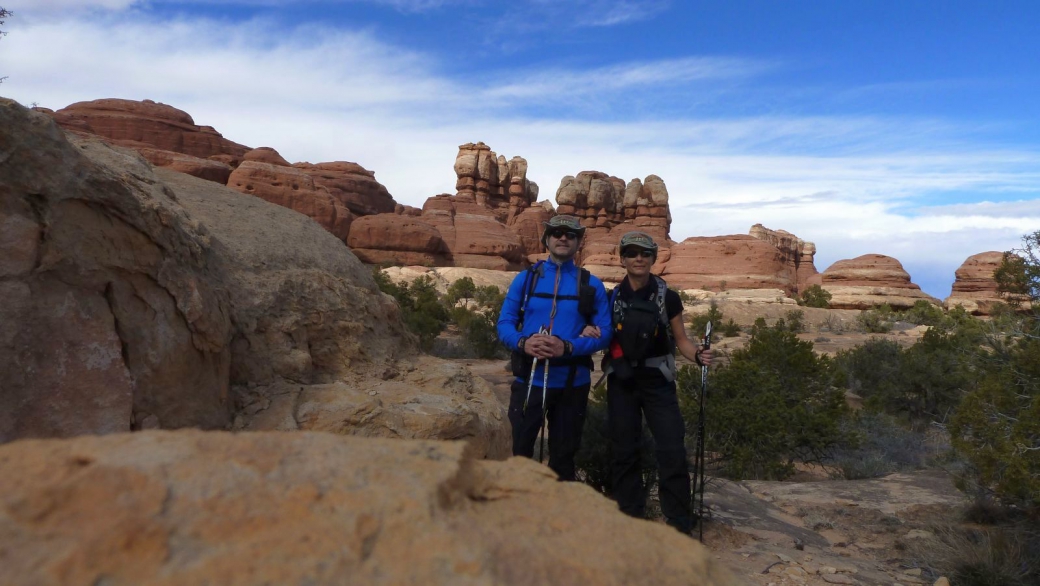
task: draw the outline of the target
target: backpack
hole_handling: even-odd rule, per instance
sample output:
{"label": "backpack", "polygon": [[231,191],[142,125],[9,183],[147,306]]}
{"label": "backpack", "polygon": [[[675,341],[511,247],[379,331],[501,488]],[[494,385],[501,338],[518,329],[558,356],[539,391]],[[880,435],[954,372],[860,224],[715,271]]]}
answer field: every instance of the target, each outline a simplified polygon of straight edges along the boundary
{"label": "backpack", "polygon": [[675,348],[674,335],[666,313],[665,300],[667,289],[667,283],[659,277],[652,275],[657,287],[652,300],[636,299],[626,302],[620,298],[620,285],[616,286],[612,292],[612,319],[615,326],[615,336],[618,340],[624,357],[630,361],[638,361],[646,359],[661,327],[665,328],[669,346],[669,351],[673,353]]}

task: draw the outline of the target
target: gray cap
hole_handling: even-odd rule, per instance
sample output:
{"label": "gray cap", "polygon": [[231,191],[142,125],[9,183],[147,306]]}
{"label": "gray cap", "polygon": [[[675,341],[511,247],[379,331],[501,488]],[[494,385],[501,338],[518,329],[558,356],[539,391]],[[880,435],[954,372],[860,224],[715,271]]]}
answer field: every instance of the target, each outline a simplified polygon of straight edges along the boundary
{"label": "gray cap", "polygon": [[657,252],[658,246],[650,235],[643,232],[633,231],[625,234],[621,237],[619,245],[619,251],[623,252],[627,247],[637,247]]}
{"label": "gray cap", "polygon": [[569,215],[558,215],[553,217],[547,222],[542,223],[545,227],[543,231],[542,240],[543,245],[548,246],[547,241],[549,232],[555,229],[562,228],[572,230],[578,233],[579,237],[583,237],[586,228],[581,225],[580,221],[577,217]]}

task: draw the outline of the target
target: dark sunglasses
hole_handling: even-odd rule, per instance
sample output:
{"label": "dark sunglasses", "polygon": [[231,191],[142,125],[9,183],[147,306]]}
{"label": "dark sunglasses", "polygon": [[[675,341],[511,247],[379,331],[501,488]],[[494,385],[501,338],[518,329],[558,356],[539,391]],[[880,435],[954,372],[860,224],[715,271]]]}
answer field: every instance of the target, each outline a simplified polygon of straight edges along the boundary
{"label": "dark sunglasses", "polygon": [[651,258],[654,256],[654,252],[649,250],[636,250],[630,249],[623,252],[622,255],[625,258],[632,259],[641,256],[644,258]]}
{"label": "dark sunglasses", "polygon": [[573,240],[580,238],[580,235],[577,231],[565,229],[558,229],[550,232],[549,234],[551,237],[559,239],[565,236]]}

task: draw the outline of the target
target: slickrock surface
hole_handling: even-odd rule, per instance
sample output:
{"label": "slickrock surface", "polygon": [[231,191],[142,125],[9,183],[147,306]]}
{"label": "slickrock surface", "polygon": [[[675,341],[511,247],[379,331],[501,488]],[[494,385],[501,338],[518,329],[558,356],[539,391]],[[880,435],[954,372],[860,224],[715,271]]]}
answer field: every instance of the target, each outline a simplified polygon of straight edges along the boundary
{"label": "slickrock surface", "polygon": [[869,309],[886,303],[897,310],[911,307],[917,300],[925,300],[938,305],[940,301],[921,291],[919,286],[911,282],[910,276],[896,258],[878,254],[867,254],[855,258],[837,261],[822,273],[807,280],[808,284],[819,284],[832,295],[830,307],[836,309]]}
{"label": "slickrock surface", "polygon": [[955,273],[955,281],[952,287],[951,295],[944,300],[944,305],[950,309],[960,304],[965,310],[977,315],[988,315],[995,304],[1005,302],[998,291],[994,273],[1000,265],[1003,258],[1003,253],[996,251],[987,251],[968,257]]}
{"label": "slickrock surface", "polygon": [[[477,454],[501,454],[509,438],[503,410],[489,389],[462,367],[425,365],[419,370],[415,338],[402,326],[395,302],[378,291],[369,270],[340,241],[306,216],[189,175],[152,167],[130,151],[116,149],[95,138],[69,138],[48,116],[28,111],[10,100],[0,100],[0,187],[0,335],[0,441],[148,428],[259,426],[255,417],[281,400],[282,385],[292,385],[326,422],[335,417],[349,423],[358,411],[349,400],[337,416],[328,386],[308,391],[310,385],[332,385],[347,397],[376,391],[388,424],[377,429],[384,435],[396,437],[462,437],[471,432]],[[445,409],[473,426],[445,420]],[[343,422],[337,429],[351,434],[351,426]],[[356,433],[377,434],[371,426]]]}
{"label": "slickrock surface", "polygon": [[183,431],[128,434],[67,440],[25,441],[0,446],[0,501],[6,518],[0,537],[0,582],[7,584],[102,584],[121,585],[224,584],[628,584],[641,583],[719,586],[734,582],[700,544],[661,524],[631,519],[617,511],[615,504],[585,485],[557,482],[548,469],[526,458],[502,462],[473,460],[462,443],[381,440],[343,437],[319,433],[241,433]]}
{"label": "slickrock surface", "polygon": [[452,265],[457,266],[503,270],[516,270],[525,265],[526,255],[516,234],[503,223],[493,209],[474,201],[467,201],[466,197],[443,194],[427,200],[423,207],[422,220],[435,227],[450,251]]}

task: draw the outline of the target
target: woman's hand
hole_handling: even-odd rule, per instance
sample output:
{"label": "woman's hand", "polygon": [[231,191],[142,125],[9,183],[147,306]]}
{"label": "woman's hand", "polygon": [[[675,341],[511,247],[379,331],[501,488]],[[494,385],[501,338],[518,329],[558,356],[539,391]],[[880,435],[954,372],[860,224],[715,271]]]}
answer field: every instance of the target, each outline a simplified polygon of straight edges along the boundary
{"label": "woman's hand", "polygon": [[599,339],[601,335],[600,327],[594,325],[586,325],[581,333],[579,337],[587,337]]}

